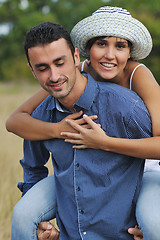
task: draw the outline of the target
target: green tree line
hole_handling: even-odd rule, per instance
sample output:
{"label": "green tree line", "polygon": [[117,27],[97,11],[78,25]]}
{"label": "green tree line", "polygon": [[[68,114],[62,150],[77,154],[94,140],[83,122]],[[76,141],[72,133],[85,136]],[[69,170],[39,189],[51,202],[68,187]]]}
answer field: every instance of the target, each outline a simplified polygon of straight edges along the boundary
{"label": "green tree line", "polygon": [[[149,30],[153,39],[153,48],[151,54],[146,59],[142,61],[153,73],[157,81],[160,83],[159,67],[160,63],[160,0],[154,0],[151,1],[147,0],[73,0],[4,0],[0,0],[0,72],[0,81],[15,81],[19,82],[23,80],[30,81],[34,81],[30,71],[26,68],[27,63],[24,52],[23,47],[24,38],[27,31],[33,26],[44,21],[50,21],[58,23],[66,27],[66,29],[70,32],[74,25],[80,20],[90,15],[100,7],[105,5],[126,8],[132,15],[134,17],[141,21]],[[5,34],[1,29],[5,29]]]}

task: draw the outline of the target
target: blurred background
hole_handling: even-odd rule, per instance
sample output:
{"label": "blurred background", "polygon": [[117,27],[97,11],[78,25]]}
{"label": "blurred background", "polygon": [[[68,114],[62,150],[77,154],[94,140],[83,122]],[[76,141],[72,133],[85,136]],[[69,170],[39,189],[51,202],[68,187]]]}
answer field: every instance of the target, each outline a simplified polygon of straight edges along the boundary
{"label": "blurred background", "polygon": [[[139,20],[147,27],[151,34],[153,39],[153,48],[151,53],[146,59],[142,61],[153,73],[158,83],[160,83],[160,76],[159,72],[160,64],[160,1],[158,0],[100,0],[14,0],[0,0],[0,239],[10,240],[11,219],[13,207],[20,197],[20,193],[16,187],[18,181],[22,181],[22,172],[19,161],[22,157],[22,139],[10,133],[5,130],[5,122],[7,118],[13,110],[39,89],[39,87],[29,70],[23,48],[24,37],[27,31],[33,26],[44,21],[52,21],[63,25],[69,32],[78,21],[90,15],[100,7],[105,5],[126,8],[131,14],[131,15]],[[51,173],[53,172],[51,164],[47,163]]]}

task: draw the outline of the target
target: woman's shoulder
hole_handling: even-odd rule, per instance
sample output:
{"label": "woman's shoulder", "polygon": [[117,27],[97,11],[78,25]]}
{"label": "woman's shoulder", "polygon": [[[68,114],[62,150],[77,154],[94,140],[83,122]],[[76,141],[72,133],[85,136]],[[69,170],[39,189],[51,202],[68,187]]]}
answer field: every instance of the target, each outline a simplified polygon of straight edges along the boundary
{"label": "woman's shoulder", "polygon": [[142,64],[136,61],[130,60],[129,59],[126,65],[125,71],[126,71],[131,75],[135,68],[136,68],[140,65],[142,65]]}
{"label": "woman's shoulder", "polygon": [[88,59],[83,60],[85,61],[80,62],[79,66],[78,67],[80,71],[88,71],[89,61]]}

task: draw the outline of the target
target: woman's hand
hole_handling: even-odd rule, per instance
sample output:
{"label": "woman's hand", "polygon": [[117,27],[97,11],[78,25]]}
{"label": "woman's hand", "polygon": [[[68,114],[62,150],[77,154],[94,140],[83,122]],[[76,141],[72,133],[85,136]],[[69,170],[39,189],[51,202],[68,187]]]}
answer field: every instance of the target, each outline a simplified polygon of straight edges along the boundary
{"label": "woman's hand", "polygon": [[[59,122],[57,126],[58,128],[58,133],[60,134],[60,138],[65,138],[67,137],[62,134],[61,133],[61,132],[65,132],[66,134],[71,133],[78,133],[77,129],[71,125],[73,124],[69,122],[73,121],[74,121],[74,122],[77,126],[81,126],[83,128],[90,128],[90,126],[85,120],[83,117],[81,118],[79,117],[81,117],[83,113],[83,111],[79,111],[81,112],[74,113],[69,115],[60,122]],[[94,120],[97,119],[97,115],[93,115],[88,117],[90,120]]]}
{"label": "woman's hand", "polygon": [[77,145],[73,145],[73,148],[82,149],[86,148],[90,148],[101,149],[102,147],[102,142],[108,138],[109,138],[101,128],[100,125],[95,123],[91,118],[84,114],[83,117],[84,123],[85,121],[87,127],[84,127],[78,124],[79,123],[73,120],[69,119],[64,120],[70,125],[70,126],[76,130],[76,133],[66,132],[62,132],[61,134],[64,138],[65,136],[65,141]]}

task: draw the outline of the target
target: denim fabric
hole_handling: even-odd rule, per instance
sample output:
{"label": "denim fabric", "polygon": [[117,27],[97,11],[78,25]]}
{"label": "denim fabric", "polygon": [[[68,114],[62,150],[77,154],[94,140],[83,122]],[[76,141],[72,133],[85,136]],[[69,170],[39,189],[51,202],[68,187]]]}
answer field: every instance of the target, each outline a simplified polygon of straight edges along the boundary
{"label": "denim fabric", "polygon": [[144,239],[145,240],[159,240],[160,238],[160,210],[159,206],[160,200],[160,172],[150,171],[146,172],[145,172],[143,177],[142,186],[139,197],[137,202],[136,211],[136,215],[138,223],[143,233]]}
{"label": "denim fabric", "polygon": [[[37,240],[36,232],[38,224],[42,221],[48,221],[55,218],[56,212],[55,184],[54,175],[52,175],[43,179],[33,186],[17,204],[14,208],[13,213],[12,223],[11,240]],[[160,184],[160,174],[157,172],[147,172],[143,174],[142,186],[136,206],[136,216],[140,227],[144,234],[144,240],[159,240],[160,233],[160,229],[159,227],[160,223],[159,219],[159,214],[160,190],[159,186]]]}
{"label": "denim fabric", "polygon": [[55,184],[54,175],[51,176],[47,177],[40,181],[31,188],[20,200],[15,206],[13,210],[12,223],[11,236],[11,240],[38,240],[36,232],[38,226],[40,222],[44,221],[48,221],[56,217],[56,207],[57,209],[56,203],[55,188]]}
{"label": "denim fabric", "polygon": [[[128,240],[133,238],[127,233],[127,229],[136,224],[135,213],[135,206],[141,185],[144,165],[144,160],[105,151],[93,149],[76,150],[72,148],[72,144],[64,142],[61,138],[42,141],[24,141],[24,158],[20,161],[24,171],[24,183],[20,186],[24,194],[30,186],[48,175],[45,165],[48,160],[51,152],[55,175],[57,206],[57,214],[56,216],[60,230],[60,239],[66,240],[71,239],[77,240],[82,239],[95,239],[102,240],[119,239]],[[88,75],[88,83],[84,92],[74,106],[75,110],[78,111],[82,109],[85,114],[89,115],[98,114],[97,123],[100,123],[106,134],[113,137],[130,138],[142,138],[151,136],[151,120],[148,111],[140,98],[133,92],[115,84],[109,83],[96,82]],[[58,122],[70,113],[66,109],[59,105],[57,106],[55,99],[50,96],[34,111],[33,116],[44,121],[53,122]]]}

